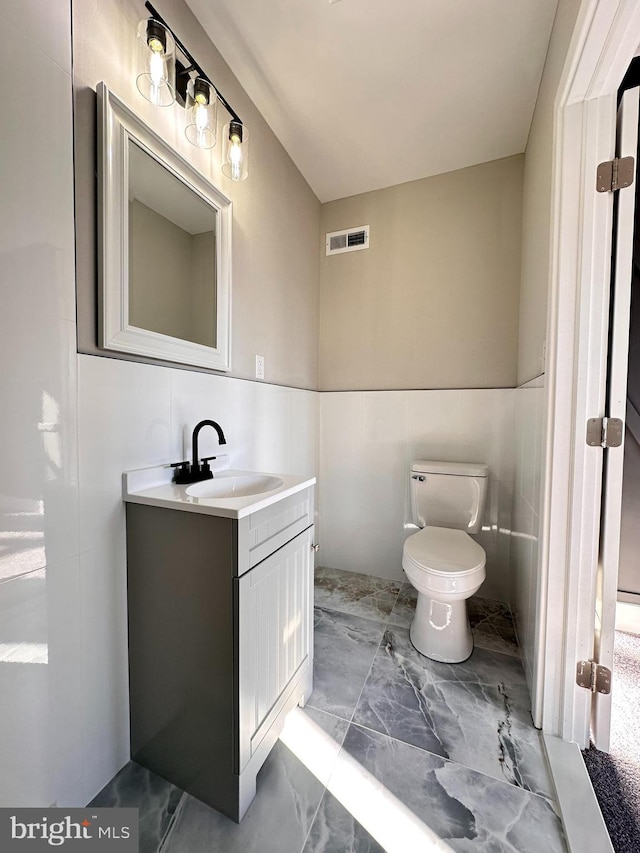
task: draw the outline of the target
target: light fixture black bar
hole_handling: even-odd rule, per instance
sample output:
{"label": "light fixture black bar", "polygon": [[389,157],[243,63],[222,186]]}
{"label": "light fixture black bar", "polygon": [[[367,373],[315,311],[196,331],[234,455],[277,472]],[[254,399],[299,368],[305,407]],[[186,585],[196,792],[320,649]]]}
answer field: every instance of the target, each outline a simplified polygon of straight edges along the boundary
{"label": "light fixture black bar", "polygon": [[217,87],[209,77],[203,70],[199,64],[178,38],[172,29],[148,0],[145,4],[146,9],[150,12],[152,17],[157,20],[170,31],[176,44],[185,58],[191,63],[193,69],[197,70],[199,76],[205,79],[216,91],[218,98],[234,120],[239,121],[242,125],[242,120],[221,93]]}

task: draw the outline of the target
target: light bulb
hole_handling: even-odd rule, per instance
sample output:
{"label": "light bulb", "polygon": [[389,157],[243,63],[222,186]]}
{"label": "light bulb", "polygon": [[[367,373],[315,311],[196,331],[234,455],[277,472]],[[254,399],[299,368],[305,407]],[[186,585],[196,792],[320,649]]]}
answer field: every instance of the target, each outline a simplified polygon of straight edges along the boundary
{"label": "light bulb", "polygon": [[194,109],[195,116],[195,124],[199,131],[203,131],[208,127],[209,121],[209,117],[207,107],[201,103],[197,103]]}
{"label": "light bulb", "polygon": [[235,182],[243,181],[247,178],[248,170],[248,132],[245,126],[239,120],[235,119],[226,124],[224,130],[225,146],[222,165],[222,173]]}
{"label": "light bulb", "polygon": [[238,181],[241,180],[243,156],[242,146],[238,136],[231,137],[228,155],[231,168],[231,179]]}
{"label": "light bulb", "polygon": [[151,52],[149,60],[149,71],[152,83],[158,87],[163,84],[165,73],[165,67],[163,58],[161,54],[156,52]]}
{"label": "light bulb", "polygon": [[211,84],[203,78],[198,77],[189,81],[187,88],[187,103],[188,107],[187,122],[185,129],[185,134],[190,143],[199,148],[204,149],[209,149],[215,146],[217,125],[217,93]]}

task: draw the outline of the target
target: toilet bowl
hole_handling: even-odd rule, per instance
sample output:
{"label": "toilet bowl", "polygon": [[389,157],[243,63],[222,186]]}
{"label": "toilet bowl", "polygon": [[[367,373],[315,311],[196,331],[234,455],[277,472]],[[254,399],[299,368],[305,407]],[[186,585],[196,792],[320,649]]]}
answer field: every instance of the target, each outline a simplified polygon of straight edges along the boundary
{"label": "toilet bowl", "polygon": [[411,641],[419,652],[435,661],[456,663],[466,660],[473,650],[473,641],[467,613],[466,599],[477,592],[486,577],[485,567],[486,559],[485,550],[463,531],[436,527],[427,527],[408,538],[404,544],[402,565],[408,579],[418,592],[416,612],[410,628]]}
{"label": "toilet bowl", "polygon": [[402,565],[408,579],[418,592],[415,615],[410,628],[411,642],[420,653],[436,661],[454,663],[465,661],[473,651],[473,640],[468,618],[466,600],[478,591],[486,576],[486,555],[484,549],[468,534],[480,531],[487,489],[488,470],[486,465],[427,461],[413,462],[411,473],[411,497],[413,520],[421,529],[406,540],[403,549]]}

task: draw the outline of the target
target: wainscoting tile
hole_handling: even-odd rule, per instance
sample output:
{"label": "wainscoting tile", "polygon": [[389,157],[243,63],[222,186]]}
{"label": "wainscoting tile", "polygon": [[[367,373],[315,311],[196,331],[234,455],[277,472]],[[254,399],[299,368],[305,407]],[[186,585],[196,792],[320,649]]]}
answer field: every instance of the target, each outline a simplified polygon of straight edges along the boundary
{"label": "wainscoting tile", "polygon": [[373,619],[387,620],[396,602],[401,585],[398,581],[387,580],[353,572],[319,566],[315,572],[315,600],[316,606]]}
{"label": "wainscoting tile", "polygon": [[384,623],[348,614],[316,608],[315,618],[314,690],[307,704],[345,719],[350,720],[361,692],[384,631]]}
{"label": "wainscoting tile", "polygon": [[105,787],[93,800],[89,805],[98,808],[130,807],[139,809],[140,845],[140,853],[156,853],[174,817],[183,793],[180,789],[134,762],[129,762]]}
{"label": "wainscoting tile", "polygon": [[[394,797],[399,800],[455,851],[478,851],[482,853],[561,853],[566,849],[561,824],[552,804],[547,800],[373,731],[350,725],[343,750]],[[305,853],[379,853],[384,849],[328,791],[307,839]],[[373,811],[369,817],[363,812],[363,821],[374,831],[376,815]],[[341,772],[339,762],[335,774]]]}
{"label": "wainscoting tile", "polygon": [[515,657],[477,648],[467,662],[456,664],[436,663],[418,653],[410,642],[408,629],[393,626],[387,629],[355,712],[354,721],[529,791],[553,797],[553,789],[544,756],[539,732],[532,726],[529,695],[520,660]]}

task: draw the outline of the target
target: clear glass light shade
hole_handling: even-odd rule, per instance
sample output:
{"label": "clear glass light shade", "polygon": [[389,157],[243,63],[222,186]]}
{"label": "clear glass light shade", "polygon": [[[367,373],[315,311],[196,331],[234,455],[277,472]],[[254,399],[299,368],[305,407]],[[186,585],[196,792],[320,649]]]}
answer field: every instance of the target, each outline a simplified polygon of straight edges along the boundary
{"label": "clear glass light shade", "polygon": [[157,106],[169,106],[175,101],[175,42],[170,32],[161,24],[150,17],[140,22],[137,29],[138,41],[138,74],[136,80],[137,88],[146,99]]}
{"label": "clear glass light shade", "polygon": [[209,149],[214,147],[216,143],[217,123],[217,93],[214,87],[201,77],[198,77],[189,81],[187,88],[187,123],[185,129],[186,138],[195,146],[204,149]]}
{"label": "clear glass light shade", "polygon": [[237,121],[232,121],[225,125],[223,133],[224,139],[224,148],[222,162],[222,172],[233,181],[244,181],[248,175],[248,152],[249,136],[246,126]]}

